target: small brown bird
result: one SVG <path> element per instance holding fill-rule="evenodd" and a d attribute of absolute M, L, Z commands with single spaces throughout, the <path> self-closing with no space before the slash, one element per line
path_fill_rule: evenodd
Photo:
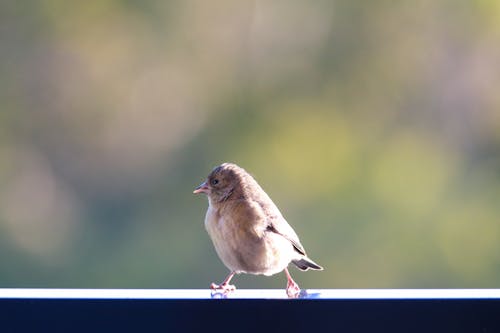
<path fill-rule="evenodd" d="M 323 268 L 307 257 L 306 253 L 297 235 L 270 198 L 250 174 L 240 167 L 231 163 L 225 163 L 213 169 L 205 181 L 195 189 L 193 193 L 207 193 L 209 205 L 205 219 L 205 226 L 212 240 L 218 255 L 231 272 L 221 284 L 211 283 L 211 289 L 226 293 L 235 289 L 233 285 L 228 284 L 234 275 L 239 273 L 262 274 L 268 276 L 275 274 L 284 270 L 287 277 L 287 286 L 286 291 L 289 298 L 297 298 L 300 293 L 300 288 L 292 278 L 287 267 L 290 262 L 294 264 L 301 270 L 313 269 L 322 270 Z"/>

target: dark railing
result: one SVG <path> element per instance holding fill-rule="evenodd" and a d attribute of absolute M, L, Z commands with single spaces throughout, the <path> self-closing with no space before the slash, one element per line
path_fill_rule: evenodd
<path fill-rule="evenodd" d="M 380 332 L 500 332 L 500 289 L 391 289 L 311 290 L 302 293 L 299 299 L 287 299 L 284 290 L 238 290 L 227 296 L 212 293 L 208 290 L 98 289 L 0 289 L 0 332 L 218 332 L 222 331 L 247 332 Z"/>

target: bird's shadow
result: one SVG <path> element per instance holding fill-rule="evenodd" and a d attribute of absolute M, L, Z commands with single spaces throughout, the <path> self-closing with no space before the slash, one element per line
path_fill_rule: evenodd
<path fill-rule="evenodd" d="M 230 292 L 218 291 L 211 291 L 211 298 L 214 299 L 227 299 Z"/>
<path fill-rule="evenodd" d="M 317 292 L 308 292 L 308 290 L 304 289 L 300 292 L 298 299 L 317 299 L 321 298 L 321 293 Z"/>

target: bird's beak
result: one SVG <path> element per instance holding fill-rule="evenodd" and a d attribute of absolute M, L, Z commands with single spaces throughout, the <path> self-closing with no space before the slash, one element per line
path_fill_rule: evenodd
<path fill-rule="evenodd" d="M 194 194 L 203 193 L 208 194 L 209 192 L 209 188 L 206 181 L 205 181 L 197 187 L 195 189 L 193 192 Z"/>

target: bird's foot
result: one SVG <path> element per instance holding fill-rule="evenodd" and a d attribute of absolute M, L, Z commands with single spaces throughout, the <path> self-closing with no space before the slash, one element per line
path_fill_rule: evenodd
<path fill-rule="evenodd" d="M 289 280 L 287 283 L 286 293 L 289 298 L 299 298 L 301 291 L 299 285 L 292 280 Z"/>
<path fill-rule="evenodd" d="M 291 298 L 299 298 L 300 294 L 301 294 L 301 290 L 298 284 L 294 281 L 289 272 L 287 268 L 285 268 L 284 272 L 285 272 L 287 279 L 287 285 L 286 292 L 288 297 Z"/>
<path fill-rule="evenodd" d="M 228 284 L 230 281 L 236 273 L 235 271 L 232 271 L 220 285 L 213 283 L 210 285 L 210 289 L 212 289 L 212 298 L 217 297 L 217 298 L 221 297 L 225 298 L 228 294 L 236 289 L 237 288 L 233 285 Z"/>
<path fill-rule="evenodd" d="M 236 290 L 236 287 L 233 285 L 228 284 L 230 283 L 225 282 L 223 283 L 220 284 L 220 285 L 213 283 L 210 285 L 210 289 L 214 291 L 219 292 L 226 294 L 230 292 L 232 292 Z"/>

